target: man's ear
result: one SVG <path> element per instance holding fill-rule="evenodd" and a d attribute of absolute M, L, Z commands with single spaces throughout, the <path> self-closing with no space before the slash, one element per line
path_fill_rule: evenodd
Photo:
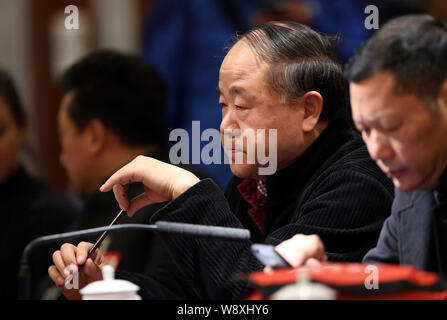
<path fill-rule="evenodd" d="M 87 148 L 89 152 L 93 156 L 98 156 L 103 150 L 106 144 L 107 140 L 107 131 L 102 121 L 98 119 L 94 119 L 89 122 L 84 130 L 85 139 L 88 144 Z"/>
<path fill-rule="evenodd" d="M 315 91 L 309 91 L 301 97 L 301 101 L 304 107 L 303 131 L 308 132 L 312 131 L 318 123 L 322 111 L 323 105 L 323 98 L 319 92 Z"/>

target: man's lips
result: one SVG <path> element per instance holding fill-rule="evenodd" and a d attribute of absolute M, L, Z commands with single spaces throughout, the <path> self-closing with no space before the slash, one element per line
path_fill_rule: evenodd
<path fill-rule="evenodd" d="M 231 154 L 231 153 L 235 153 L 240 152 L 245 153 L 245 151 L 240 149 L 235 149 L 225 148 L 225 150 L 224 148 L 225 152 Z"/>
<path fill-rule="evenodd" d="M 389 178 L 396 178 L 402 175 L 406 170 L 407 169 L 388 169 L 384 171 L 386 172 L 385 173 L 388 177 Z"/>

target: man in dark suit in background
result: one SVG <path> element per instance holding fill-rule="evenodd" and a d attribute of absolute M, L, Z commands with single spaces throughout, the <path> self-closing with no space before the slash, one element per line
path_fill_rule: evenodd
<path fill-rule="evenodd" d="M 70 225 L 77 217 L 75 210 L 68 200 L 48 185 L 28 172 L 21 162 L 19 155 L 24 143 L 28 124 L 28 120 L 20 98 L 12 79 L 6 72 L 0 70 L 0 199 L 1 207 L 0 211 L 2 215 L 0 231 L 0 247 L 2 254 L 0 258 L 0 274 L 5 275 L 0 286 L 0 299 L 16 299 L 18 292 L 18 277 L 21 258 L 25 246 L 35 238 L 46 235 L 66 231 Z M 30 253 L 29 262 L 33 288 L 37 288 L 38 284 L 48 278 L 46 271 L 51 261 L 49 257 L 56 246 L 49 245 L 38 248 Z M 38 290 L 33 290 L 33 296 Z"/>
<path fill-rule="evenodd" d="M 83 202 L 80 217 L 72 229 L 84 229 L 108 225 L 118 212 L 119 208 L 111 193 L 105 194 L 97 190 L 109 175 L 138 155 L 146 155 L 169 162 L 168 155 L 162 151 L 165 134 L 164 120 L 165 96 L 164 84 L 156 71 L 135 57 L 111 51 L 99 51 L 85 57 L 66 70 L 61 79 L 63 95 L 58 115 L 58 121 L 62 150 L 60 159 L 68 175 L 71 186 L 75 194 Z M 119 254 L 111 256 L 120 260 L 118 268 L 130 271 L 147 271 L 158 266 L 163 251 L 162 245 L 154 233 L 139 231 L 126 231 L 109 235 L 102 245 L 104 251 Z M 149 218 L 163 204 L 157 204 L 141 210 L 132 220 L 124 215 L 118 223 L 149 223 Z M 145 191 L 141 184 L 133 184 L 129 190 L 133 197 Z M 191 165 L 186 167 L 202 177 Z M 96 237 L 89 237 L 89 241 L 95 241 Z"/>

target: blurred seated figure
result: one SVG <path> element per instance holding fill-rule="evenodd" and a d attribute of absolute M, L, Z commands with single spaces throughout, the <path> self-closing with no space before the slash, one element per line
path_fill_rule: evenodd
<path fill-rule="evenodd" d="M 18 94 L 11 78 L 7 73 L 0 71 L 0 197 L 2 217 L 2 226 L 0 230 L 0 246 L 2 254 L 0 258 L 1 275 L 9 275 L 2 278 L 2 283 L 0 287 L 0 299 L 16 299 L 18 294 L 18 275 L 21 257 L 23 250 L 28 243 L 36 237 L 65 231 L 76 217 L 74 209 L 70 206 L 69 202 L 49 186 L 29 175 L 19 160 L 19 155 L 26 131 L 27 121 Z M 48 278 L 47 269 L 51 262 L 51 252 L 54 248 L 43 247 L 31 253 L 30 264 L 34 286 L 43 278 Z"/>
<path fill-rule="evenodd" d="M 108 225 L 113 219 L 120 209 L 112 193 L 101 193 L 98 188 L 115 171 L 139 155 L 147 155 L 163 161 L 169 162 L 168 154 L 163 153 L 165 93 L 164 84 L 156 72 L 137 58 L 111 51 L 98 51 L 82 59 L 69 68 L 62 77 L 61 84 L 63 95 L 58 116 L 58 121 L 62 150 L 60 160 L 66 171 L 75 195 L 81 199 L 82 207 L 79 220 L 73 228 L 78 230 Z M 119 269 L 142 272 L 156 268 L 166 257 L 161 242 L 155 234 L 150 232 L 132 230 L 109 235 L 101 246 L 102 250 L 110 253 L 112 264 L 118 264 Z M 164 205 L 156 204 L 139 211 L 132 220 L 124 215 L 118 223 L 149 223 L 149 217 Z M 142 184 L 133 184 L 128 192 L 134 196 L 144 192 Z M 95 242 L 98 236 L 82 239 Z M 183 167 L 203 176 L 191 167 Z"/>

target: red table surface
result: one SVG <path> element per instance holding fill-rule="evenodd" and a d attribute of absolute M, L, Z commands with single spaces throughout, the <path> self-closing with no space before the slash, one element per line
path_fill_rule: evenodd
<path fill-rule="evenodd" d="M 377 264 L 376 274 L 378 275 L 378 285 L 396 282 L 408 282 L 416 286 L 421 286 L 420 290 L 385 293 L 363 294 L 355 294 L 337 291 L 337 300 L 386 300 L 390 299 L 397 300 L 409 300 L 418 299 L 443 300 L 447 299 L 447 285 L 440 284 L 438 291 L 424 290 L 423 286 L 433 286 L 440 280 L 438 275 L 435 273 L 419 270 L 411 266 L 383 264 Z M 353 263 L 328 263 L 322 266 L 306 268 L 308 276 L 311 280 L 331 286 L 359 286 L 364 285 L 365 281 L 372 273 L 371 269 L 368 269 L 369 264 Z M 300 269 L 285 268 L 283 269 L 276 269 L 271 272 L 254 272 L 248 275 L 246 279 L 260 286 L 284 285 L 296 282 Z M 250 300 L 265 299 L 259 290 L 255 290 L 246 299 Z"/>

